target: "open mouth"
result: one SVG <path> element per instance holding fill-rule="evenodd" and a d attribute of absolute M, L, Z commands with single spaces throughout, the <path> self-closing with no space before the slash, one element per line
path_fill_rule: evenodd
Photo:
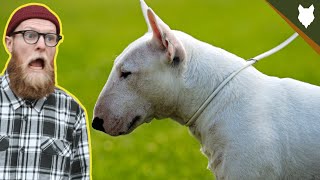
<path fill-rule="evenodd" d="M 40 58 L 38 58 L 36 59 L 31 61 L 28 65 L 31 69 L 36 70 L 40 70 L 44 69 L 44 65 L 45 65 L 44 59 Z"/>

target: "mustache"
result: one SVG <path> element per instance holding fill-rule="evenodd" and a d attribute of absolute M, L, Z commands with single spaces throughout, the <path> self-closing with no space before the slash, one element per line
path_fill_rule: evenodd
<path fill-rule="evenodd" d="M 52 62 L 51 64 L 49 58 L 45 56 L 41 55 L 36 55 L 34 56 L 33 56 L 24 61 L 21 61 L 20 59 L 19 63 L 15 63 L 15 67 L 20 69 L 24 69 L 28 67 L 29 66 L 30 66 L 35 62 L 40 63 L 43 69 L 51 70 L 54 69 Z M 10 60 L 16 61 L 16 57 L 14 57 Z"/>
<path fill-rule="evenodd" d="M 44 65 L 49 64 L 51 64 L 48 62 L 50 62 L 48 58 L 45 56 L 37 55 L 39 56 L 34 56 L 29 59 L 26 63 L 27 64 L 29 64 L 33 62 L 33 61 L 37 61 L 38 60 L 42 61 Z"/>
<path fill-rule="evenodd" d="M 27 62 L 30 63 L 30 62 L 35 60 L 38 59 L 42 59 L 47 62 L 49 62 L 49 58 L 47 56 L 39 54 L 35 55 L 34 55 L 30 57 L 29 58 Z"/>

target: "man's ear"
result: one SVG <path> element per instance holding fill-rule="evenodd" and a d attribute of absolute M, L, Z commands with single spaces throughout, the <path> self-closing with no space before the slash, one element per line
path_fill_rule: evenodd
<path fill-rule="evenodd" d="M 178 63 L 184 60 L 186 56 L 186 53 L 184 48 L 180 40 L 175 36 L 173 31 L 169 28 L 169 26 L 162 21 L 152 10 L 152 9 L 148 8 L 147 10 L 148 26 L 153 34 L 153 36 L 152 41 L 158 45 L 159 47 L 166 50 L 168 61 L 170 63 Z"/>
<path fill-rule="evenodd" d="M 6 35 L 5 40 L 6 47 L 10 53 L 12 53 L 13 45 L 13 38 L 8 36 L 7 37 Z"/>

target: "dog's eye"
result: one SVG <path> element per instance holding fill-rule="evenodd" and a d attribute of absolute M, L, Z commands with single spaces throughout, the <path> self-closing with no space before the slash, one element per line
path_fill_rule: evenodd
<path fill-rule="evenodd" d="M 120 78 L 124 78 L 125 80 L 129 75 L 133 74 L 130 72 L 121 72 Z"/>

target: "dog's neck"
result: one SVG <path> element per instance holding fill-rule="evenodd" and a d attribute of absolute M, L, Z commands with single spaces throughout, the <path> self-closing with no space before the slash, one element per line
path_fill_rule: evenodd
<path fill-rule="evenodd" d="M 175 108 L 176 113 L 172 114 L 171 118 L 184 125 L 192 116 L 212 92 L 218 87 L 220 83 L 232 73 L 241 67 L 245 64 L 245 60 L 234 55 L 222 49 L 215 47 L 203 42 L 199 41 L 183 33 L 177 32 L 178 35 L 187 50 L 186 69 L 184 73 L 178 102 Z M 199 126 L 206 126 L 213 125 L 215 118 L 215 116 L 219 111 L 238 99 L 244 92 L 237 91 L 239 86 L 246 86 L 246 84 L 241 82 L 233 83 L 236 81 L 241 81 L 245 82 L 248 77 L 244 77 L 249 72 L 244 72 L 236 77 L 222 89 L 219 93 L 208 106 L 204 112 L 199 116 L 197 121 L 191 127 L 191 132 L 193 128 Z M 247 88 L 241 88 L 241 90 L 245 90 Z M 209 109 L 210 113 L 205 113 Z M 196 136 L 197 132 L 193 132 Z M 229 89 L 228 92 L 224 90 Z M 189 38 L 184 39 L 187 36 Z"/>

